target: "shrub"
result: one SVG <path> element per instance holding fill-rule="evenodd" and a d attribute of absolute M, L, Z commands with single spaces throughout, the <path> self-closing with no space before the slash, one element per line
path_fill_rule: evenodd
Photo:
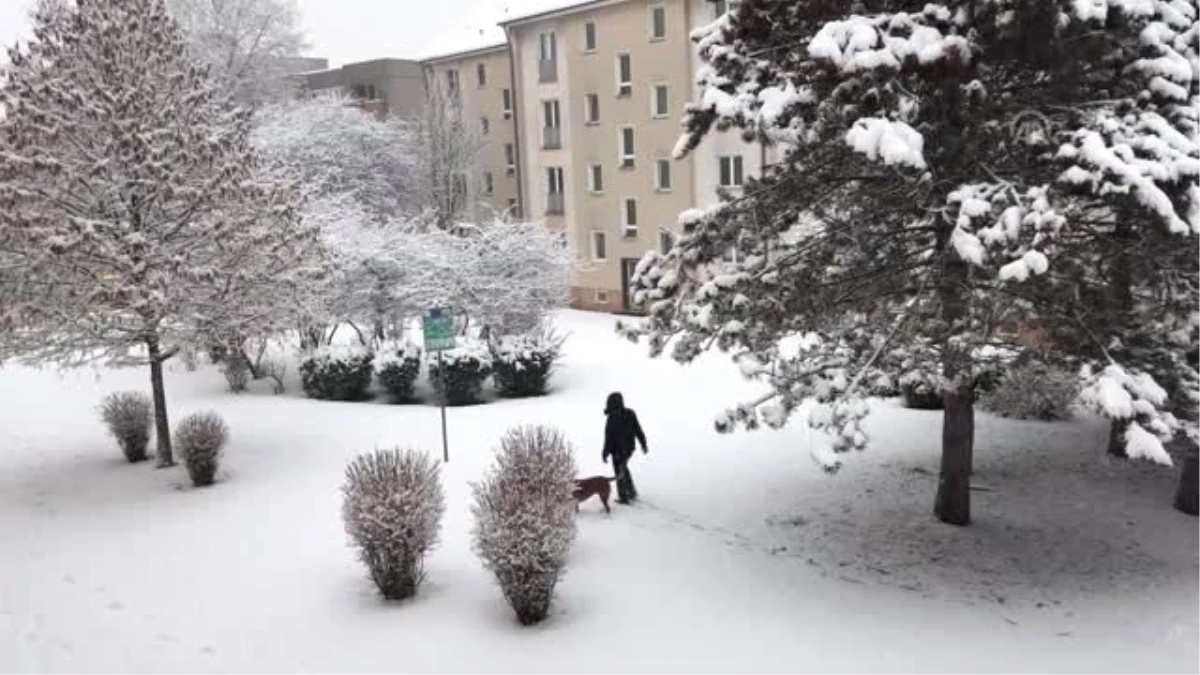
<path fill-rule="evenodd" d="M 216 414 L 209 411 L 188 416 L 179 423 L 176 432 L 175 444 L 186 467 L 194 486 L 199 487 L 211 485 L 214 481 L 222 451 L 228 439 L 228 431 L 224 421 Z"/>
<path fill-rule="evenodd" d="M 272 385 L 272 390 L 274 394 L 283 394 L 286 390 L 284 379 L 287 372 L 287 364 L 282 358 L 270 357 L 261 360 L 260 367 L 262 375 L 270 380 Z"/>
<path fill-rule="evenodd" d="M 492 364 L 490 355 L 485 345 L 476 341 L 468 341 L 454 349 L 428 355 L 429 375 L 431 383 L 439 396 L 444 396 L 447 405 L 453 406 L 472 405 L 480 402 L 483 384 L 491 374 Z"/>
<path fill-rule="evenodd" d="M 902 399 L 903 407 L 922 410 L 940 410 L 944 408 L 943 398 L 940 389 L 940 377 L 935 374 L 922 370 L 917 370 L 904 374 L 899 381 L 899 389 Z"/>
<path fill-rule="evenodd" d="M 302 388 L 309 397 L 323 400 L 358 401 L 370 398 L 368 393 L 373 371 L 373 355 L 364 348 L 356 346 L 327 346 L 309 352 L 303 359 L 300 366 Z"/>
<path fill-rule="evenodd" d="M 400 345 L 386 348 L 384 355 L 378 362 L 377 379 L 393 402 L 411 402 L 414 398 L 414 385 L 420 371 L 420 348 L 410 343 L 404 343 Z"/>
<path fill-rule="evenodd" d="M 495 464 L 479 483 L 471 484 L 474 500 L 471 509 L 474 516 L 473 547 L 485 567 L 494 574 L 504 595 L 522 625 L 536 624 L 547 616 L 555 587 L 565 569 L 569 549 L 575 535 L 574 503 L 572 493 L 576 467 L 571 448 L 560 432 L 548 427 L 534 426 L 511 429 L 501 440 Z"/>
<path fill-rule="evenodd" d="M 242 353 L 234 351 L 228 354 L 222 368 L 222 372 L 227 382 L 229 391 L 235 393 L 240 393 L 246 390 L 251 377 L 250 364 Z"/>
<path fill-rule="evenodd" d="M 382 595 L 393 600 L 404 599 L 414 595 L 424 576 L 424 556 L 437 542 L 445 503 L 437 462 L 425 452 L 395 449 L 362 454 L 349 464 L 345 473 L 342 514 L 346 531 Z"/>
<path fill-rule="evenodd" d="M 984 409 L 999 416 L 1017 419 L 1050 421 L 1070 419 L 1073 405 L 1080 394 L 1079 377 L 1071 371 L 1054 367 L 1043 362 L 1032 360 L 1011 368 L 993 390 L 982 397 L 981 404 Z"/>
<path fill-rule="evenodd" d="M 153 419 L 153 405 L 151 399 L 140 391 L 113 392 L 104 398 L 100 407 L 101 417 L 109 432 L 118 442 L 120 448 L 128 461 L 134 463 L 146 460 L 149 456 L 147 451 Z"/>
<path fill-rule="evenodd" d="M 561 355 L 561 350 L 564 339 L 554 333 L 552 329 L 546 328 L 539 333 L 503 338 L 490 346 L 496 387 L 501 396 L 513 398 L 540 396 L 547 392 L 550 374 Z"/>

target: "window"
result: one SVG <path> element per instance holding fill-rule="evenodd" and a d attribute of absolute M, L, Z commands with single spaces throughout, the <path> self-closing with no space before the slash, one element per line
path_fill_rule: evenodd
<path fill-rule="evenodd" d="M 458 95 L 458 86 L 459 82 L 457 70 L 449 70 L 445 72 L 446 77 L 447 91 L 452 95 Z"/>
<path fill-rule="evenodd" d="M 556 60 L 556 39 L 555 32 L 544 32 L 539 35 L 539 50 L 540 60 L 545 61 L 551 61 Z"/>
<path fill-rule="evenodd" d="M 557 54 L 556 37 L 554 32 L 544 32 L 539 35 L 539 82 L 552 82 L 557 81 L 557 67 L 556 58 Z"/>
<path fill-rule="evenodd" d="M 674 245 L 674 235 L 670 230 L 664 229 L 660 229 L 659 238 L 660 253 L 665 255 L 671 251 Z"/>
<path fill-rule="evenodd" d="M 477 79 L 478 87 L 482 88 L 486 86 L 486 68 L 484 63 L 478 63 L 476 69 L 477 75 Z"/>
<path fill-rule="evenodd" d="M 658 84 L 653 87 L 652 106 L 652 117 L 657 118 L 664 118 L 668 116 L 669 101 L 668 88 L 666 84 Z"/>
<path fill-rule="evenodd" d="M 716 19 L 727 13 L 728 9 L 726 0 L 714 0 L 714 15 Z"/>
<path fill-rule="evenodd" d="M 494 190 L 494 180 L 492 172 L 489 171 L 484 173 L 484 193 L 488 195 L 493 194 Z"/>
<path fill-rule="evenodd" d="M 377 96 L 377 92 L 375 86 L 372 84 L 356 84 L 351 87 L 353 97 L 358 99 L 367 100 L 376 100 Z"/>
<path fill-rule="evenodd" d="M 596 49 L 596 27 L 594 22 L 586 22 L 584 28 L 584 52 L 594 52 Z"/>
<path fill-rule="evenodd" d="M 502 111 L 504 119 L 509 119 L 512 114 L 512 97 L 511 90 L 507 88 L 502 90 Z"/>
<path fill-rule="evenodd" d="M 625 126 L 620 129 L 619 144 L 619 156 L 620 166 L 624 168 L 633 168 L 635 159 L 634 138 L 634 130 L 632 126 Z"/>
<path fill-rule="evenodd" d="M 480 126 L 482 135 L 488 135 L 490 129 L 490 125 L 489 121 L 487 117 L 481 117 L 480 122 Z"/>
<path fill-rule="evenodd" d="M 655 179 L 655 189 L 659 191 L 670 191 L 672 188 L 671 165 L 669 159 L 661 158 L 655 161 L 656 166 L 654 175 Z"/>
<path fill-rule="evenodd" d="M 666 33 L 666 10 L 664 4 L 652 4 L 649 9 L 650 22 L 649 29 L 649 36 L 652 41 L 665 39 Z"/>
<path fill-rule="evenodd" d="M 598 124 L 600 116 L 599 104 L 599 95 L 595 93 L 587 93 L 585 96 L 585 124 Z"/>
<path fill-rule="evenodd" d="M 516 198 L 508 198 L 507 209 L 508 214 L 518 218 L 520 214 Z"/>
<path fill-rule="evenodd" d="M 601 290 L 596 290 L 594 294 L 595 302 L 598 304 L 608 304 L 608 295 L 607 291 Z"/>
<path fill-rule="evenodd" d="M 515 149 L 513 144 L 509 143 L 504 145 L 504 150 L 506 165 L 506 173 L 510 175 L 514 174 L 516 166 L 515 155 Z"/>
<path fill-rule="evenodd" d="M 588 188 L 591 193 L 603 193 L 603 180 L 602 165 L 598 164 L 589 164 L 588 181 L 589 181 Z"/>
<path fill-rule="evenodd" d="M 465 176 L 460 174 L 455 174 L 452 178 L 452 192 L 455 197 L 462 199 L 466 197 L 468 192 L 467 185 L 467 181 Z"/>
<path fill-rule="evenodd" d="M 607 259 L 607 248 L 606 233 L 599 231 L 593 231 L 591 239 L 591 253 L 593 261 L 603 261 Z"/>
<path fill-rule="evenodd" d="M 637 202 L 635 198 L 624 198 L 622 202 L 621 215 L 622 233 L 625 238 L 636 238 L 638 234 L 638 223 Z"/>
<path fill-rule="evenodd" d="M 562 167 L 547 167 L 546 174 L 547 199 L 545 212 L 549 214 L 558 214 L 563 213 L 565 209 L 564 190 L 564 173 Z"/>
<path fill-rule="evenodd" d="M 631 58 L 628 53 L 621 53 L 616 56 L 617 92 L 617 96 L 627 96 L 632 94 L 632 83 Z"/>
<path fill-rule="evenodd" d="M 743 158 L 739 155 L 719 157 L 719 185 L 723 187 L 737 187 L 743 185 Z"/>
<path fill-rule="evenodd" d="M 559 100 L 547 100 L 542 102 L 543 127 L 542 144 L 543 149 L 558 149 L 562 147 L 561 142 L 561 124 Z"/>

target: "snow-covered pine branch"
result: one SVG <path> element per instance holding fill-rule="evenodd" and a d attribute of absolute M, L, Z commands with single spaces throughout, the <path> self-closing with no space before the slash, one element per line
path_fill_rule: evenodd
<path fill-rule="evenodd" d="M 689 106 L 676 155 L 690 153 L 712 129 L 740 128 L 746 138 L 774 145 L 782 160 L 726 204 L 680 214 L 681 238 L 668 256 L 649 255 L 639 266 L 636 281 L 649 321 L 625 332 L 648 338 L 653 354 L 668 349 L 684 363 L 713 346 L 732 352 L 772 393 L 721 418 L 728 423 L 781 425 L 804 397 L 826 398 L 815 421 L 833 435 L 837 452 L 860 446 L 858 391 L 848 383 L 875 377 L 874 368 L 895 381 L 936 376 L 947 409 L 942 477 L 935 511 L 947 522 L 968 523 L 974 382 L 994 354 L 1022 348 L 1021 332 L 1035 325 L 1045 332 L 1047 357 L 1092 365 L 1090 372 L 1105 372 L 1113 362 L 1130 378 L 1170 376 L 1174 397 L 1190 397 L 1196 364 L 1171 355 L 1166 339 L 1144 328 L 1162 316 L 1187 324 L 1197 305 L 1195 104 L 1197 71 L 1179 66 L 1195 62 L 1197 11 L 1193 4 L 1173 0 L 1017 3 L 891 1 L 871 4 L 872 14 L 854 13 L 836 2 L 741 0 L 725 15 L 692 34 L 702 61 L 698 99 Z M 1135 454 L 1162 460 L 1161 441 L 1174 432 L 1164 397 L 1138 398 L 1139 434 L 1126 434 Z M 810 334 L 820 336 L 819 346 L 789 359 L 779 345 Z M 896 332 L 891 319 L 904 312 L 912 317 Z M 888 355 L 876 366 L 868 357 L 883 347 Z M 833 453 L 816 453 L 826 467 L 837 463 Z M 1143 419 L 1152 405 L 1161 424 Z M 1114 305 L 1114 287 L 1130 298 Z"/>
<path fill-rule="evenodd" d="M 36 40 L 9 52 L 11 63 L 0 97 L 6 115 L 0 122 L 0 293 L 5 299 L 0 318 L 0 357 L 73 365 L 100 359 L 150 361 L 160 464 L 173 462 L 162 378 L 162 363 L 182 347 L 200 346 L 213 331 L 236 332 L 290 318 L 302 310 L 288 300 L 321 272 L 315 231 L 299 222 L 295 193 L 287 185 L 259 179 L 249 141 L 250 119 L 209 78 L 204 68 L 184 58 L 183 37 L 160 0 L 78 0 L 73 7 L 50 3 L 34 14 Z"/>

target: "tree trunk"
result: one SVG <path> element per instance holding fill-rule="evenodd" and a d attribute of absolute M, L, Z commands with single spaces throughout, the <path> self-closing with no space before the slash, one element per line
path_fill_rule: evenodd
<path fill-rule="evenodd" d="M 1111 421 L 1110 432 L 1107 449 L 1108 455 L 1119 458 L 1127 458 L 1127 454 L 1125 448 L 1125 433 L 1129 426 L 1131 420 L 1115 419 Z"/>
<path fill-rule="evenodd" d="M 942 439 L 942 453 L 939 483 L 935 503 L 935 515 L 942 522 L 961 526 L 970 524 L 970 477 L 972 472 L 974 425 L 973 393 L 969 384 L 960 384 L 944 395 L 945 406 Z"/>
<path fill-rule="evenodd" d="M 174 465 L 169 422 L 166 405 L 165 388 L 163 374 L 163 363 L 170 355 L 164 356 L 157 335 L 152 335 L 146 339 L 150 364 L 157 442 L 157 466 L 161 468 Z"/>
<path fill-rule="evenodd" d="M 1189 441 L 1190 446 L 1184 459 L 1174 503 L 1175 508 L 1187 514 L 1194 516 L 1198 515 L 1198 480 L 1198 468 L 1200 468 L 1200 455 L 1197 446 Z"/>

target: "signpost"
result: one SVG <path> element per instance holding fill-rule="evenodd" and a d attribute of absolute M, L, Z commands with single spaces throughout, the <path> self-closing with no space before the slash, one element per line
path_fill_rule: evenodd
<path fill-rule="evenodd" d="M 443 365 L 441 352 L 456 347 L 453 315 L 447 308 L 435 307 L 427 310 L 423 317 L 422 327 L 425 351 L 432 353 L 436 352 L 438 356 L 438 368 L 441 379 L 441 423 L 443 443 L 443 454 L 444 462 L 449 463 L 448 448 L 446 410 L 447 393 L 446 388 L 446 375 Z"/>

